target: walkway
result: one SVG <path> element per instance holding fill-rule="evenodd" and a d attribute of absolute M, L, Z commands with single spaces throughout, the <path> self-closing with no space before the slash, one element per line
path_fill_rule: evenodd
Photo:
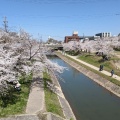
<path fill-rule="evenodd" d="M 92 65 L 83 61 L 79 59 L 77 59 L 77 56 L 71 56 L 67 54 L 67 56 L 85 65 L 91 68 L 93 68 L 93 69 L 98 71 L 99 69 L 99 68 Z M 99 71 L 102 73 L 108 76 L 111 76 L 111 73 L 104 70 L 103 71 Z M 113 78 L 119 81 L 120 81 L 120 76 L 116 75 L 113 75 Z"/>
<path fill-rule="evenodd" d="M 34 78 L 32 83 L 30 92 L 29 97 L 27 104 L 26 110 L 26 114 L 17 115 L 6 118 L 0 118 L 0 120 L 42 120 L 42 118 L 40 118 L 38 114 L 40 114 L 38 113 L 44 109 L 44 92 L 43 85 L 42 81 L 43 83 L 42 76 L 42 72 L 38 77 L 37 74 Z"/>
<path fill-rule="evenodd" d="M 26 109 L 26 113 L 29 114 L 35 114 L 43 110 L 45 105 L 44 100 L 44 90 L 42 77 L 42 73 L 38 76 L 36 75 L 33 80 L 30 93 L 29 96 L 29 97 Z"/>

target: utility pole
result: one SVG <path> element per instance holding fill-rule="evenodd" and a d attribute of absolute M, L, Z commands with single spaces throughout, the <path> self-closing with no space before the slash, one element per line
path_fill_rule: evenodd
<path fill-rule="evenodd" d="M 42 34 L 40 38 L 39 34 L 38 32 L 38 38 L 40 43 L 42 43 Z"/>
<path fill-rule="evenodd" d="M 40 38 L 40 43 L 42 43 L 42 34 Z"/>
<path fill-rule="evenodd" d="M 7 17 L 5 15 L 3 22 L 5 24 L 3 24 L 5 32 L 8 32 L 8 28 L 7 30 L 8 26 L 7 23 L 8 25 Z"/>
<path fill-rule="evenodd" d="M 85 37 L 83 32 L 83 43 L 85 41 Z"/>
<path fill-rule="evenodd" d="M 84 38 L 84 32 L 83 34 L 83 40 Z"/>

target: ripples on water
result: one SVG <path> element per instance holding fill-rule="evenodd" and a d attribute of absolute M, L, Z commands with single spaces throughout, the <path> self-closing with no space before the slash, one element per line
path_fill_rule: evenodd
<path fill-rule="evenodd" d="M 59 80 L 61 87 L 65 96 L 72 108 L 77 120 L 120 120 L 120 98 L 117 97 L 104 88 L 100 86 L 96 83 L 87 77 L 83 74 L 76 70 L 72 67 L 59 58 L 57 57 L 53 57 L 55 58 L 50 58 L 53 62 L 57 62 L 58 64 L 68 68 L 70 70 L 65 70 L 64 73 L 60 74 L 60 78 L 61 76 L 63 78 L 65 82 L 64 82 L 61 80 Z"/>

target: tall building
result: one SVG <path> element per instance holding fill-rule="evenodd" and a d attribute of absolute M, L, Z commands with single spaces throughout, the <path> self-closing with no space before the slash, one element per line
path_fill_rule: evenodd
<path fill-rule="evenodd" d="M 79 35 L 78 37 L 78 32 L 76 31 L 74 31 L 72 35 L 73 36 L 65 36 L 65 38 L 64 42 L 67 43 L 70 41 L 79 41 L 80 39 Z"/>
<path fill-rule="evenodd" d="M 100 38 L 107 37 L 111 37 L 111 33 L 109 32 L 101 32 L 103 33 L 98 33 L 94 36 L 100 36 Z"/>

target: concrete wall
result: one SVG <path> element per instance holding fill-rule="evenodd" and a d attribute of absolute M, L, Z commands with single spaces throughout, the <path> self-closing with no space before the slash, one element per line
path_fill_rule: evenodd
<path fill-rule="evenodd" d="M 64 56 L 60 53 L 56 53 L 56 55 L 62 59 L 76 69 L 91 79 L 97 83 L 111 92 L 119 97 L 120 97 L 120 86 L 118 86 L 108 80 L 107 80 L 101 76 L 100 76 L 97 74 L 83 67 L 71 60 Z"/>

